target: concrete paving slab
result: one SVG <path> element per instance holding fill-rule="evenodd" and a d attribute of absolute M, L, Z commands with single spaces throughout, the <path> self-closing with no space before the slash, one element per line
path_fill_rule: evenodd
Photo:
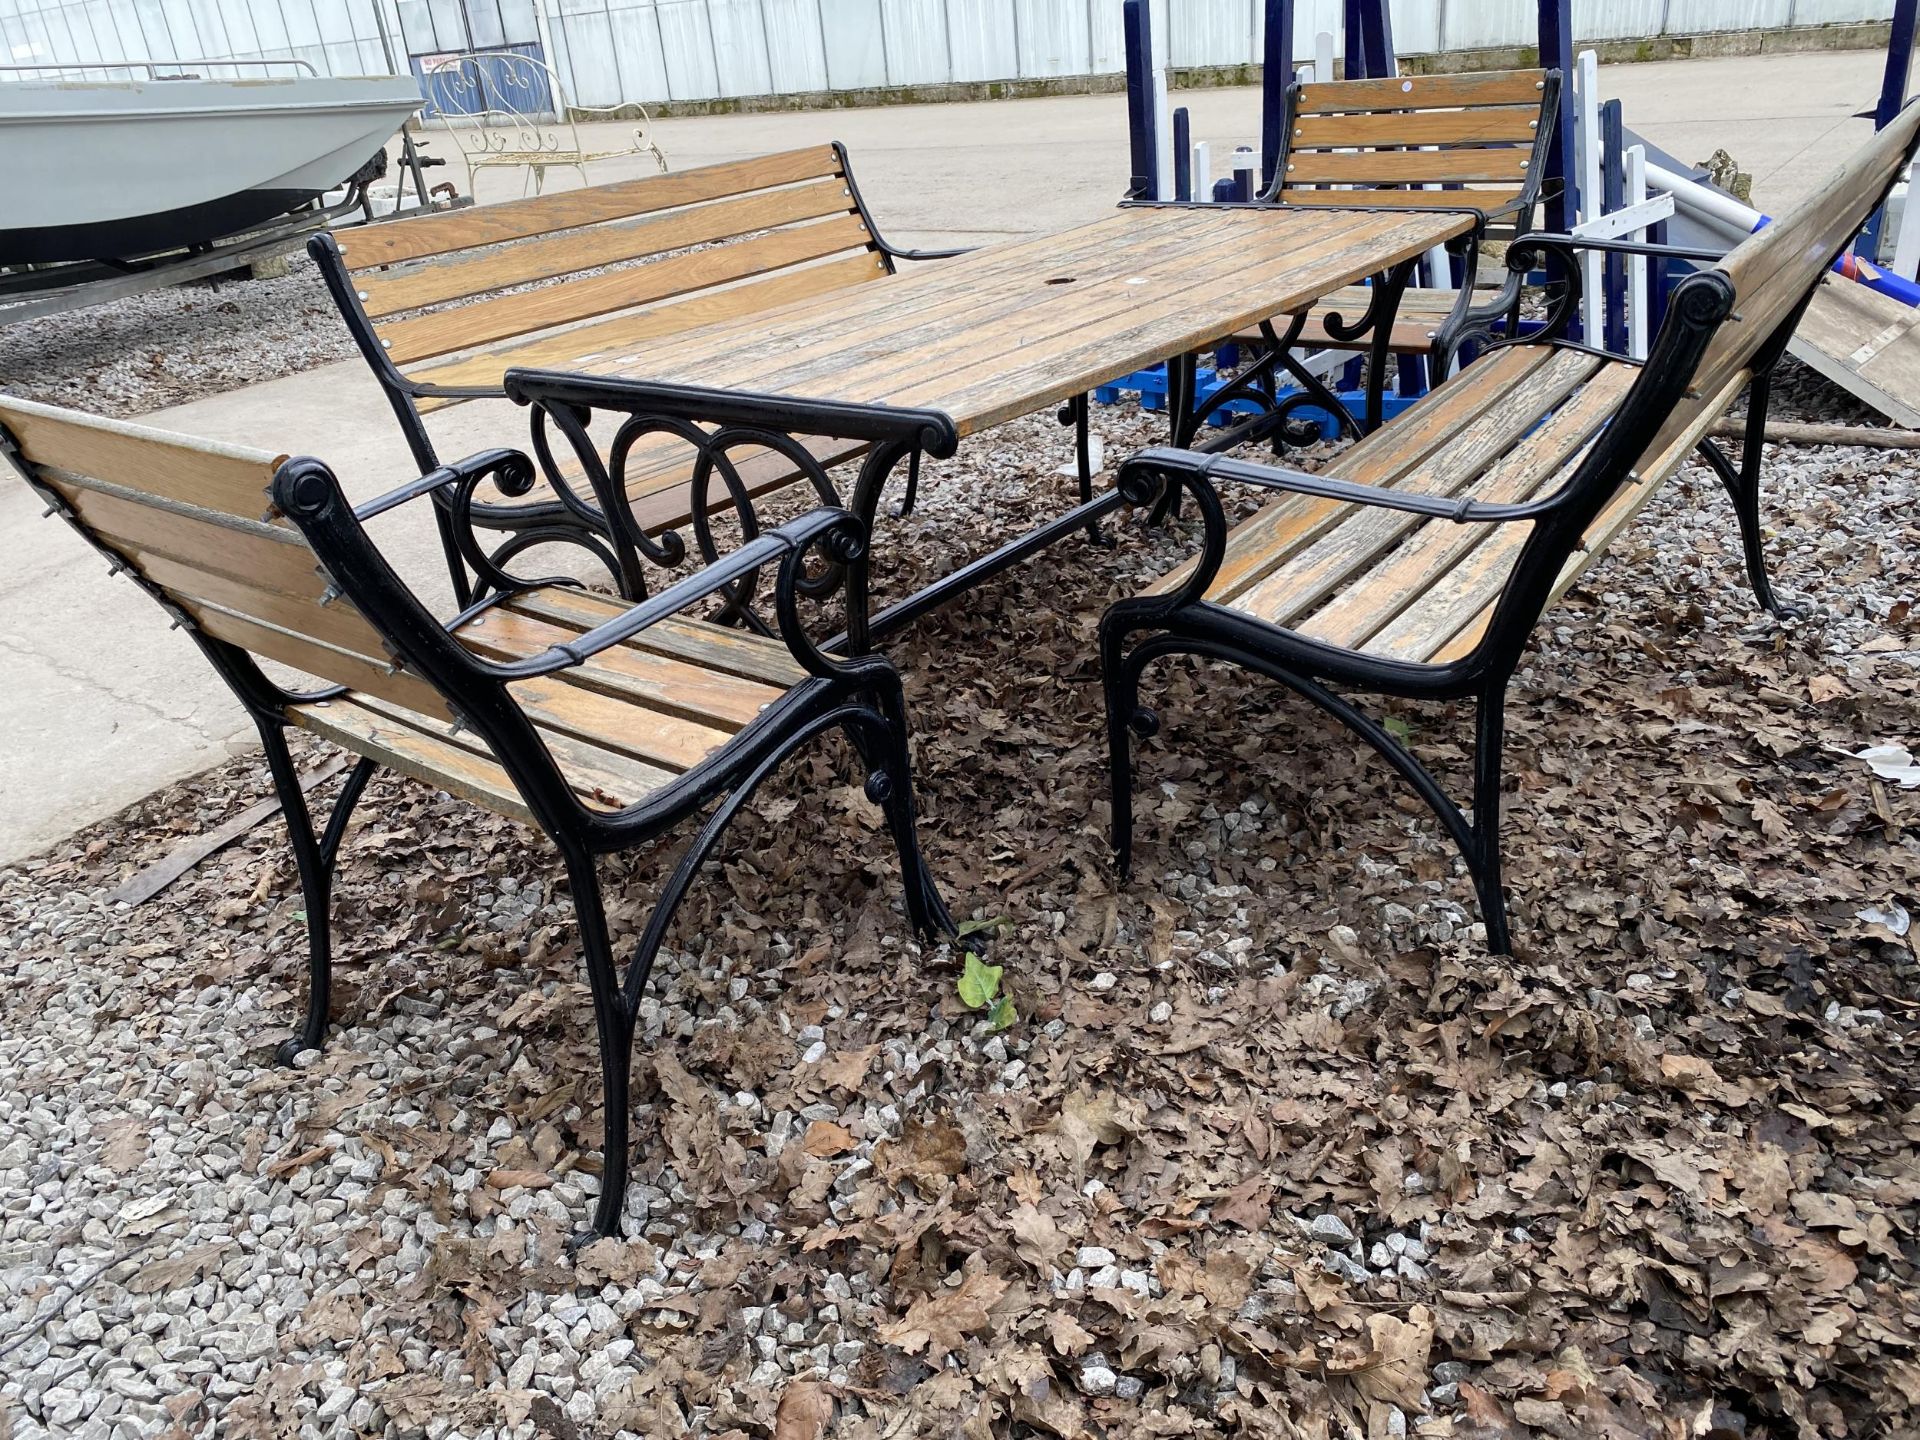
<path fill-rule="evenodd" d="M 250 742 L 251 726 L 189 644 L 129 582 L 108 580 L 96 556 L 58 522 L 38 522 L 39 506 L 22 486 L 0 483 L 0 720 L 8 737 L 0 761 L 0 863 L 25 855 Z M 1000 102 L 661 120 L 655 133 L 676 169 L 838 139 L 848 144 L 868 201 L 890 239 L 903 245 L 976 244 L 1083 223 L 1107 212 L 1127 180 L 1123 97 L 1114 94 Z M 1869 122 L 1849 118 L 1877 96 L 1881 60 L 1869 51 L 1607 66 L 1601 88 L 1624 99 L 1628 123 L 1682 158 L 1697 160 L 1724 146 L 1754 175 L 1757 204 L 1783 209 L 1871 132 Z M 146 424 L 326 459 L 357 499 L 375 494 L 412 473 L 391 414 L 359 362 L 354 360 L 144 416 Z M 1179 91 L 1197 138 L 1212 143 L 1221 175 L 1235 143 L 1251 142 L 1259 126 L 1256 90 Z M 432 423 L 447 455 L 522 440 L 524 422 L 511 406 L 472 404 L 441 413 Z M 431 528 L 418 512 L 384 521 L 381 535 L 402 569 L 432 596 L 446 593 Z M 635 158 L 596 167 L 597 181 L 646 174 L 652 162 Z M 512 198 L 520 187 L 490 172 L 481 181 L 482 201 Z M 617 138 L 622 126 L 596 128 L 598 139 Z"/>

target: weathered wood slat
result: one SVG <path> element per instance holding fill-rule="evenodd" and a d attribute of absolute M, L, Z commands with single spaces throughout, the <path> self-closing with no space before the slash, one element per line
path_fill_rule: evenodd
<path fill-rule="evenodd" d="M 854 211 L 843 182 L 831 179 L 709 203 L 651 218 L 558 233 L 444 259 L 432 260 L 387 273 L 362 274 L 356 279 L 367 315 L 379 318 L 417 308 L 699 245 L 725 241 L 756 232 Z"/>
<path fill-rule="evenodd" d="M 1527 525 L 1499 527 L 1431 587 L 1418 605 L 1384 628 L 1365 645 L 1365 653 L 1390 658 L 1441 663 L 1469 653 L 1478 642 L 1530 531 Z M 1570 556 L 1552 598 L 1557 598 L 1604 550 L 1621 529 L 1682 463 L 1698 438 L 1747 382 L 1744 375 L 1679 416 L 1636 471 L 1637 479 L 1623 488 L 1586 533 L 1584 545 Z"/>
<path fill-rule="evenodd" d="M 1054 238 L 1053 248 L 1019 254 L 983 252 L 852 295 L 830 296 L 765 317 L 750 317 L 628 356 L 606 351 L 587 366 L 595 371 L 690 379 L 720 364 L 751 388 L 769 390 L 775 373 L 785 393 L 804 394 L 816 376 L 843 387 L 859 383 L 849 357 L 871 358 L 883 374 L 930 373 L 942 355 L 978 346 L 981 334 L 1039 322 L 1042 304 L 1050 316 L 1063 307 L 1089 318 L 1095 313 L 1086 303 L 1089 289 L 1137 273 L 1155 281 L 1126 291 L 1128 301 L 1138 302 L 1141 289 L 1154 290 L 1164 269 L 1175 284 L 1218 271 L 1213 254 L 1199 254 L 1193 236 L 1201 232 L 1191 212 L 1149 211 L 1136 227 L 1105 222 Z M 1297 245 L 1331 232 L 1336 222 L 1312 218 L 1291 228 Z M 1048 284 L 1072 276 L 1070 285 Z"/>
<path fill-rule="evenodd" d="M 248 520 L 259 520 L 271 508 L 267 489 L 284 458 L 249 448 L 197 440 L 130 423 L 66 411 L 9 396 L 0 396 L 0 421 L 13 435 L 29 462 L 67 472 L 81 485 L 95 477 Z"/>
<path fill-rule="evenodd" d="M 1463 224 L 1462 217 L 1422 217 L 1403 214 L 1355 217 L 1347 226 L 1354 243 L 1320 256 L 1245 255 L 1233 286 L 1192 287 L 1169 275 L 1166 302 L 1142 301 L 1121 324 L 1066 333 L 1045 347 L 1026 347 L 1016 332 L 1012 348 L 930 382 L 918 381 L 882 391 L 876 398 L 901 406 L 933 406 L 947 412 L 964 435 L 1049 406 L 1164 358 L 1169 352 L 1168 324 L 1177 316 L 1191 328 L 1193 349 L 1268 315 L 1300 307 L 1315 295 L 1432 248 L 1437 227 Z"/>
<path fill-rule="evenodd" d="M 633 180 L 364 227 L 351 233 L 341 248 L 350 269 L 357 271 L 438 254 L 520 239 L 839 174 L 839 161 L 831 147 L 819 146 Z"/>
<path fill-rule="evenodd" d="M 1319 189 L 1291 186 L 1282 188 L 1281 199 L 1290 206 L 1328 206 L 1352 208 L 1383 207 L 1413 210 L 1469 209 L 1488 214 L 1510 208 L 1520 192 L 1517 185 L 1510 188 L 1479 186 L 1448 190 L 1363 188 Z"/>
<path fill-rule="evenodd" d="M 663 655 L 696 663 L 710 670 L 785 689 L 806 679 L 808 673 L 793 660 L 783 643 L 742 630 L 731 629 L 677 616 L 641 632 L 630 644 Z M 568 587 L 548 587 L 517 596 L 506 607 L 579 633 L 624 613 L 627 606 L 618 599 Z"/>
<path fill-rule="evenodd" d="M 1592 375 L 1602 362 L 1582 351 L 1557 351 L 1456 432 L 1446 446 L 1421 463 L 1402 488 L 1424 495 L 1452 497 L 1467 489 Z M 1402 512 L 1347 506 L 1343 518 L 1317 541 L 1232 597 L 1232 607 L 1279 626 L 1290 627 L 1419 525 L 1423 518 Z"/>
<path fill-rule="evenodd" d="M 1305 84 L 1300 89 L 1296 112 L 1304 116 L 1359 111 L 1400 110 L 1409 111 L 1505 105 L 1539 107 L 1546 72 L 1537 69 L 1456 74 L 1390 77 Z"/>
<path fill-rule="evenodd" d="M 614 753 L 677 772 L 691 768 L 729 740 L 735 732 L 646 709 L 575 683 L 566 674 L 517 682 L 509 689 L 539 725 Z"/>
<path fill-rule="evenodd" d="M 390 358 L 398 365 L 424 359 L 781 269 L 869 244 L 872 237 L 858 217 L 846 216 L 822 222 L 774 231 L 757 238 L 681 254 L 637 266 L 540 289 L 504 295 L 445 310 L 428 312 L 381 325 L 377 331 Z"/>
<path fill-rule="evenodd" d="M 1288 132 L 1295 150 L 1349 147 L 1409 147 L 1429 145 L 1475 145 L 1533 141 L 1538 131 L 1538 111 L 1515 106 L 1466 110 L 1437 110 L 1420 112 L 1356 113 L 1300 116 Z"/>
<path fill-rule="evenodd" d="M 308 636 L 239 615 L 201 601 L 183 601 L 183 607 L 206 634 L 309 675 L 326 684 L 334 684 L 380 696 L 407 708 L 450 722 L 452 715 L 437 689 L 423 679 L 403 670 L 389 671 L 389 663 L 383 655 L 377 658 L 330 646 Z"/>
<path fill-rule="evenodd" d="M 747 281 L 536 339 L 490 347 L 465 359 L 411 369 L 412 378 L 447 387 L 499 386 L 507 368 L 583 368 L 610 352 L 630 353 L 640 342 L 675 335 L 747 315 L 764 315 L 810 297 L 840 292 L 850 285 L 883 278 L 889 273 L 879 255 L 865 253 Z M 426 397 L 418 403 L 422 413 L 461 403 L 461 399 Z"/>
<path fill-rule="evenodd" d="M 676 778 L 674 773 L 536 726 L 536 732 L 573 792 L 592 808 L 617 809 L 636 803 Z M 372 714 L 410 726 L 428 736 L 485 761 L 494 761 L 492 751 L 472 729 L 443 726 L 425 717 L 403 710 L 375 697 L 356 695 L 354 701 Z"/>
<path fill-rule="evenodd" d="M 1286 163 L 1285 182 L 1288 187 L 1312 183 L 1357 183 L 1361 184 L 1442 183 L 1521 182 L 1527 175 L 1532 150 L 1520 147 L 1476 147 L 1438 150 L 1291 152 Z"/>
<path fill-rule="evenodd" d="M 147 578 L 182 600 L 200 600 L 280 628 L 295 631 L 336 647 L 372 657 L 384 654 L 380 636 L 363 616 L 343 597 L 319 604 L 326 583 L 315 571 L 305 572 L 305 593 L 291 595 L 284 589 L 269 589 L 162 555 L 150 553 L 132 557 Z"/>
<path fill-rule="evenodd" d="M 1430 454 L 1459 426 L 1469 422 L 1547 358 L 1538 349 L 1510 348 L 1481 360 L 1446 385 L 1433 390 L 1388 426 L 1375 431 L 1344 452 L 1334 473 L 1359 483 L 1386 485 Z M 1345 507 L 1331 501 L 1289 494 L 1271 501 L 1233 529 L 1209 597 L 1224 601 L 1256 582 L 1323 531 Z M 1177 588 L 1195 568 L 1190 560 L 1146 588 L 1148 594 L 1163 594 Z"/>
<path fill-rule="evenodd" d="M 92 531 L 132 561 L 152 553 L 197 565 L 265 589 L 291 595 L 310 594 L 320 570 L 318 559 L 296 532 L 210 511 L 140 500 L 102 488 L 86 488 L 57 477 L 51 483 Z"/>
<path fill-rule="evenodd" d="M 1436 580 L 1490 535 L 1490 526 L 1429 522 L 1373 568 L 1355 577 L 1343 591 L 1298 627 L 1302 633 L 1329 644 L 1358 649 L 1378 630 L 1418 602 Z M 1615 411 L 1638 371 L 1629 365 L 1607 365 L 1545 425 L 1528 436 L 1472 487 L 1473 498 L 1484 503 L 1522 503 L 1562 482 L 1589 447 L 1593 436 Z"/>
<path fill-rule="evenodd" d="M 608 694 L 660 713 L 691 720 L 712 728 L 738 731 L 784 694 L 786 689 L 746 680 L 629 645 L 618 645 L 597 653 L 582 664 L 563 673 L 571 683 Z M 510 660 L 532 656 L 576 637 L 578 631 L 497 606 L 460 629 L 459 636 L 468 647 L 492 659 Z"/>
<path fill-rule="evenodd" d="M 371 709 L 347 696 L 330 701 L 293 707 L 288 712 L 291 722 L 352 752 L 371 757 L 385 767 L 482 807 L 532 825 L 533 818 L 506 772 L 495 762 Z"/>

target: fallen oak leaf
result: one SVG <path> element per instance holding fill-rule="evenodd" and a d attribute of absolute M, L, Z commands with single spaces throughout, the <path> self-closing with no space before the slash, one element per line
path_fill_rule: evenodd
<path fill-rule="evenodd" d="M 831 1121 L 815 1120 L 807 1130 L 802 1142 L 805 1153 L 820 1158 L 830 1158 L 857 1148 L 858 1142 L 849 1130 Z"/>
<path fill-rule="evenodd" d="M 533 1189 L 541 1189 L 551 1186 L 555 1181 L 549 1172 L 541 1170 L 501 1168 L 488 1173 L 485 1184 L 491 1189 L 502 1190 L 518 1187 Z"/>
<path fill-rule="evenodd" d="M 937 1365 L 946 1356 L 964 1345 L 966 1335 L 985 1330 L 990 1322 L 990 1309 L 1008 1289 L 1008 1282 L 989 1271 L 980 1271 L 966 1278 L 959 1287 L 917 1297 L 905 1318 L 879 1327 L 880 1339 L 912 1355 L 924 1351 L 929 1363 Z"/>

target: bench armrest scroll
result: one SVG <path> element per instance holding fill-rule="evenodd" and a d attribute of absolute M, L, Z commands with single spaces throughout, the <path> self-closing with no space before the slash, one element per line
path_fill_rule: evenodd
<path fill-rule="evenodd" d="M 479 452 L 442 466 L 354 508 L 355 517 L 364 522 L 420 497 L 478 481 L 492 475 L 503 493 L 516 498 L 531 492 L 537 473 L 529 457 L 517 450 L 498 448 Z"/>

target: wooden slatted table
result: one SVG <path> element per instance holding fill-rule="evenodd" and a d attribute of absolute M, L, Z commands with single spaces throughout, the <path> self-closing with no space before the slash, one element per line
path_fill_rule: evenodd
<path fill-rule="evenodd" d="M 1336 289 L 1384 273 L 1473 228 L 1474 216 L 1464 212 L 1208 207 L 1129 209 L 1085 226 L 986 249 L 876 285 L 815 297 L 751 317 L 705 326 L 657 343 L 568 354 L 563 334 L 512 356 L 513 363 L 580 373 L 725 390 L 746 400 L 782 396 L 932 410 L 947 415 L 961 438 L 1064 402 L 1077 403 L 1095 387 L 1159 362 L 1181 362 L 1212 342 L 1309 306 Z M 873 618 L 875 634 L 894 628 L 1120 504 L 1111 493 L 1035 530 Z M 864 476 L 850 504 L 871 526 L 886 477 L 871 485 Z M 1174 414 L 1175 436 L 1192 434 L 1194 414 Z"/>

